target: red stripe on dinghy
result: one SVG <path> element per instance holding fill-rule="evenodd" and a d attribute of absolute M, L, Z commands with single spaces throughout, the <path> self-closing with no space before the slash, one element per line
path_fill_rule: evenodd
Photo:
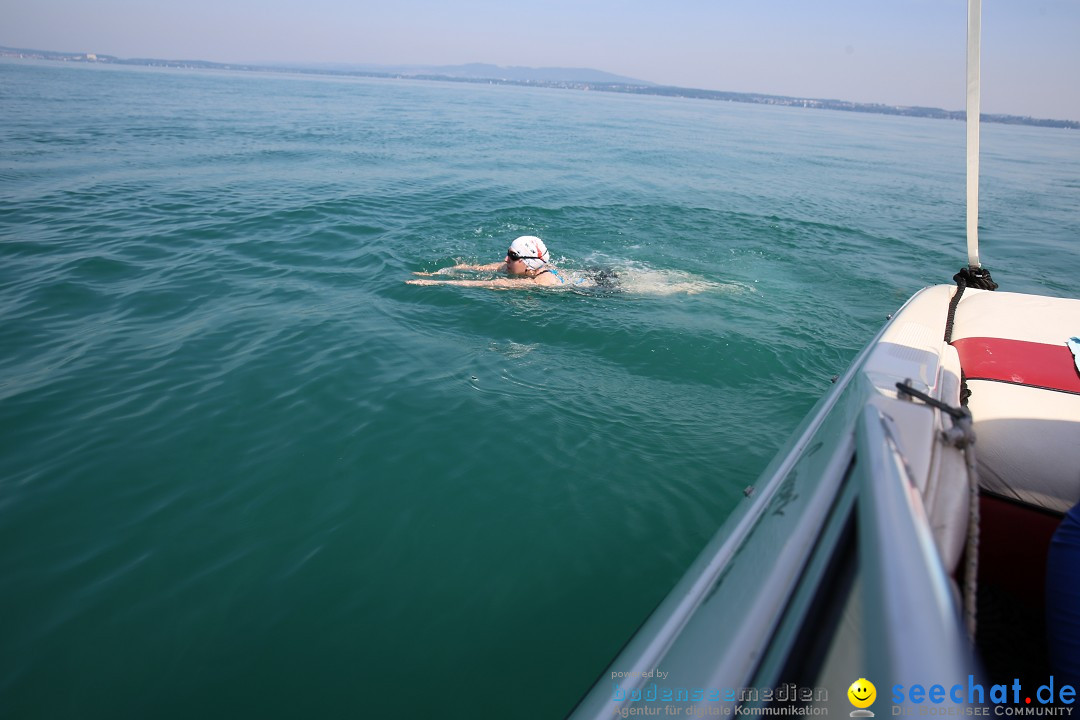
<path fill-rule="evenodd" d="M 1080 374 L 1077 370 L 1072 353 L 1065 344 L 1055 345 L 999 338 L 974 337 L 954 340 L 952 344 L 957 350 L 965 377 L 969 380 L 990 380 L 1080 394 Z"/>

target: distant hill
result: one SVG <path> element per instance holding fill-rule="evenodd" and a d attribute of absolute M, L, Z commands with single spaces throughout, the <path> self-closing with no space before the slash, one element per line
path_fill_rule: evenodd
<path fill-rule="evenodd" d="M 345 72 L 356 72 L 402 76 L 434 76 L 470 80 L 492 80 L 529 83 L 590 83 L 623 84 L 639 86 L 649 86 L 654 84 L 641 80 L 617 75 L 589 68 L 566 68 L 554 67 L 536 68 L 515 66 L 505 67 L 492 64 L 478 63 L 433 66 L 427 65 L 393 65 L 309 63 L 301 64 L 292 64 L 277 63 L 276 66 Z"/>
<path fill-rule="evenodd" d="M 318 63 L 271 63 L 247 64 L 221 63 L 195 60 L 127 59 L 92 53 L 70 53 L 0 47 L 0 57 L 8 57 L 57 61 L 239 71 L 260 71 L 391 78 L 409 78 L 453 82 L 516 85 L 688 98 L 930 118 L 960 120 L 965 118 L 965 111 L 949 111 L 936 108 L 902 106 L 710 90 L 664 86 L 587 68 L 547 68 L 505 67 L 480 63 L 446 66 L 396 66 Z M 1080 121 L 1040 119 L 1033 117 L 982 113 L 982 121 L 1080 130 Z"/>
<path fill-rule="evenodd" d="M 144 58 L 120 58 L 112 55 L 64 52 L 4 47 L 0 46 L 0 56 L 120 64 L 214 68 L 230 69 L 294 71 L 405 77 L 433 77 L 472 81 L 490 80 L 511 83 L 592 83 L 649 87 L 654 83 L 589 68 L 566 68 L 554 67 L 536 68 L 516 66 L 504 67 L 492 64 L 474 63 L 455 65 L 387 65 L 344 63 L 300 63 L 272 62 L 250 63 L 223 63 L 189 59 L 171 60 Z"/>

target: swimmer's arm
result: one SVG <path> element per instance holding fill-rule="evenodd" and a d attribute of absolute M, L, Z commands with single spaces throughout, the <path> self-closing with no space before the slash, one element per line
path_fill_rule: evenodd
<path fill-rule="evenodd" d="M 414 272 L 415 275 L 428 277 L 438 275 L 447 274 L 452 272 L 461 270 L 478 271 L 505 271 L 506 267 L 504 262 L 498 262 L 483 265 L 459 264 L 450 267 L 442 268 L 434 272 Z"/>
<path fill-rule="evenodd" d="M 499 289 L 525 289 L 536 285 L 530 282 L 518 279 L 512 279 L 500 278 L 489 280 L 447 280 L 413 279 L 405 281 L 407 284 L 418 285 L 450 285 L 470 287 L 483 287 Z"/>
<path fill-rule="evenodd" d="M 505 262 L 498 262 L 481 265 L 460 264 L 448 269 L 451 270 L 457 269 L 462 270 L 489 271 L 505 271 L 506 267 Z"/>

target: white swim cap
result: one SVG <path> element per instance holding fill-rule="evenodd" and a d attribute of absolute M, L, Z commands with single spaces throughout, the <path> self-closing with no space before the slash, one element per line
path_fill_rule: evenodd
<path fill-rule="evenodd" d="M 547 247 L 539 237 L 531 236 L 520 236 L 513 241 L 508 250 L 508 255 L 515 255 L 525 261 L 527 267 L 533 270 L 538 270 L 549 261 L 550 256 Z"/>

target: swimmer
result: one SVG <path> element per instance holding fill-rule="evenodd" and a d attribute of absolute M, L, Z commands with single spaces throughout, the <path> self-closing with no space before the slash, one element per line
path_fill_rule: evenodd
<path fill-rule="evenodd" d="M 482 265 L 459 264 L 451 267 L 441 269 L 433 273 L 416 272 L 415 275 L 430 277 L 460 270 L 475 271 L 487 271 L 505 273 L 508 277 L 485 280 L 444 279 L 410 279 L 406 283 L 417 285 L 451 285 L 498 288 L 525 288 L 539 286 L 557 286 L 571 283 L 570 279 L 563 276 L 550 262 L 550 253 L 542 240 L 534 236 L 522 236 L 515 239 L 508 248 L 504 261 Z"/>

